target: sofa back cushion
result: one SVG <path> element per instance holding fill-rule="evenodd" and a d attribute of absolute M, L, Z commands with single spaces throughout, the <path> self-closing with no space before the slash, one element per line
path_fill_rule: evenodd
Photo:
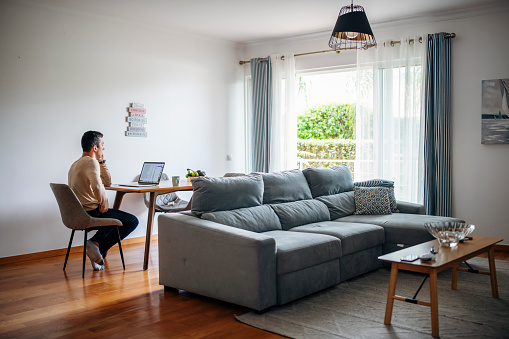
<path fill-rule="evenodd" d="M 292 170 L 269 173 L 261 173 L 264 183 L 263 204 L 273 204 L 297 201 L 311 199 L 312 197 L 311 192 L 305 177 L 301 170 L 296 169 Z"/>
<path fill-rule="evenodd" d="M 210 177 L 199 177 L 192 180 L 193 192 L 191 209 L 193 213 L 198 216 L 206 212 L 210 212 L 239 209 L 240 208 L 252 207 L 261 205 L 263 201 L 263 181 L 261 175 L 248 175 L 250 176 L 227 177 L 220 177 L 216 178 Z"/>
<path fill-rule="evenodd" d="M 328 207 L 330 215 L 330 219 L 333 220 L 350 215 L 352 215 L 355 211 L 355 207 L 354 192 L 352 191 L 326 196 L 322 196 L 315 199 L 322 202 Z"/>
<path fill-rule="evenodd" d="M 311 191 L 313 198 L 326 195 L 331 195 L 353 190 L 353 183 L 351 171 L 346 165 L 341 165 L 337 166 L 333 166 L 328 168 L 309 168 L 302 170 L 305 176 Z"/>
<path fill-rule="evenodd" d="M 263 232 L 278 230 L 282 229 L 279 218 L 271 207 L 267 205 L 258 206 L 227 211 L 210 212 L 202 214 L 201 218 L 222 224 L 258 233 Z"/>
<path fill-rule="evenodd" d="M 326 205 L 320 201 L 311 199 L 285 203 L 270 205 L 278 216 L 283 230 L 288 230 L 294 227 L 306 224 L 330 220 L 330 216 L 329 211 Z"/>

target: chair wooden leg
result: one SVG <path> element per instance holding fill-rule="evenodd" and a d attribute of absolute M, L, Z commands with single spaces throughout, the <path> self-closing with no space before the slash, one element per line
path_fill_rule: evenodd
<path fill-rule="evenodd" d="M 121 239 L 118 225 L 116 228 L 117 230 L 118 240 L 118 244 L 121 258 L 123 266 L 124 271 L 125 270 L 125 266 L 123 253 L 121 243 Z"/>
<path fill-rule="evenodd" d="M 84 241 L 83 258 L 82 274 L 82 278 L 84 278 L 85 269 L 86 259 L 86 252 L 87 240 L 88 230 L 84 230 Z"/>
<path fill-rule="evenodd" d="M 71 235 L 67 251 L 63 268 L 64 272 L 65 270 L 66 266 L 72 243 L 75 232 L 75 231 L 73 228 Z"/>

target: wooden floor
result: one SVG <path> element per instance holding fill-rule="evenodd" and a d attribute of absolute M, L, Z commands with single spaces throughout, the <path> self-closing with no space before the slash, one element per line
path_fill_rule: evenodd
<path fill-rule="evenodd" d="M 62 269 L 64 260 L 62 256 L 0 266 L 0 338 L 92 338 L 97 337 L 122 338 L 282 338 L 280 336 L 245 325 L 235 320 L 233 316 L 243 314 L 251 310 L 242 307 L 185 292 L 165 292 L 158 282 L 158 273 L 157 242 L 153 242 L 148 271 L 142 271 L 144 244 L 124 245 L 126 268 L 124 273 L 117 248 L 113 248 L 108 254 L 105 271 L 93 272 L 87 258 L 85 278 L 81 278 L 82 257 L 81 253 L 71 254 L 65 273 Z"/>
<path fill-rule="evenodd" d="M 233 316 L 247 313 L 249 309 L 184 292 L 165 292 L 158 282 L 157 242 L 153 241 L 148 271 L 142 271 L 143 243 L 124 245 L 126 272 L 122 270 L 121 262 L 116 247 L 109 252 L 105 271 L 93 272 L 87 258 L 85 278 L 81 278 L 82 253 L 71 254 L 66 271 L 62 271 L 63 256 L 28 261 L 0 266 L 0 338 L 89 338 L 93 337 L 146 338 L 282 338 L 277 335 L 253 328 L 236 321 Z M 509 260 L 509 252 L 496 252 L 496 259 Z"/>

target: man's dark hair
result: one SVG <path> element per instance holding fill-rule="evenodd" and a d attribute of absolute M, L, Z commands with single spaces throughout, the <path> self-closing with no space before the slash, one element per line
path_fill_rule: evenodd
<path fill-rule="evenodd" d="M 81 141 L 81 145 L 84 152 L 88 152 L 91 151 L 92 147 L 95 146 L 99 147 L 100 145 L 100 140 L 103 136 L 104 135 L 100 132 L 96 131 L 88 131 L 83 134 Z"/>

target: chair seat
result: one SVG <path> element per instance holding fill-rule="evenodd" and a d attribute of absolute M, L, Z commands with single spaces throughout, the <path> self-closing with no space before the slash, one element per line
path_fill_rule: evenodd
<path fill-rule="evenodd" d="M 189 203 L 188 201 L 178 198 L 174 201 L 173 201 L 166 205 L 157 205 L 156 207 L 156 211 L 169 213 L 173 213 L 182 211 L 186 209 Z"/>

